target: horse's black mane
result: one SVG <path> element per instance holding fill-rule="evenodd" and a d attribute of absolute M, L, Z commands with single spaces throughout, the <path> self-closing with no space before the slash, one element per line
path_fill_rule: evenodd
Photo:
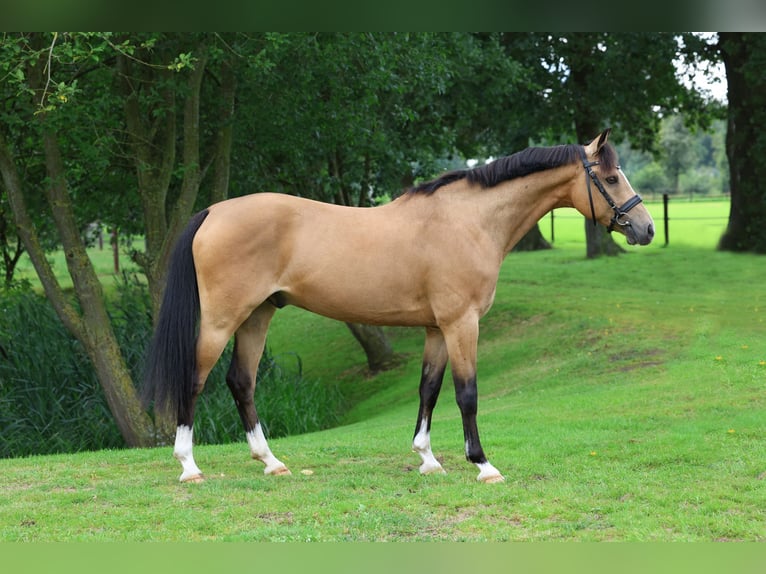
<path fill-rule="evenodd" d="M 467 179 L 469 183 L 477 183 L 483 188 L 493 187 L 504 181 L 572 163 L 580 158 L 580 150 L 582 146 L 570 144 L 550 147 L 531 147 L 508 156 L 503 157 L 484 165 L 470 169 L 450 171 L 433 180 L 419 184 L 409 189 L 409 193 L 418 193 L 431 194 L 441 187 L 462 179 Z M 598 160 L 604 170 L 610 171 L 616 167 L 616 153 L 610 144 L 601 147 Z"/>

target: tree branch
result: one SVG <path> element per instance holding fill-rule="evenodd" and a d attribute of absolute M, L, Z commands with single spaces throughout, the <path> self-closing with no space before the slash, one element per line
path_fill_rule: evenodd
<path fill-rule="evenodd" d="M 181 190 L 169 222 L 163 253 L 169 252 L 169 245 L 174 244 L 177 237 L 190 214 L 197 196 L 199 189 L 201 168 L 200 163 L 200 99 L 201 85 L 207 61 L 206 50 L 204 46 L 199 50 L 203 53 L 197 61 L 188 81 L 189 92 L 184 105 L 183 146 L 183 176 Z"/>
<path fill-rule="evenodd" d="M 2 132 L 0 130 L 0 167 L 19 236 L 23 242 L 48 298 L 69 331 L 73 333 L 82 333 L 84 329 L 81 317 L 64 295 L 63 290 L 57 280 L 50 264 L 45 256 L 45 252 L 28 211 L 22 190 L 22 185 L 18 173 L 13 155 Z"/>

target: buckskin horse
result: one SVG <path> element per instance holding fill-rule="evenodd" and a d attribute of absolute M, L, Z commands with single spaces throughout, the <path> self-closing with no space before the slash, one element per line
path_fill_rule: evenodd
<path fill-rule="evenodd" d="M 258 193 L 219 202 L 194 215 L 177 242 L 170 262 L 165 293 L 148 357 L 143 396 L 156 407 L 177 415 L 177 429 L 173 454 L 182 466 L 181 482 L 198 482 L 204 478 L 192 455 L 194 406 L 209 374 L 231 337 L 235 337 L 233 356 L 226 379 L 241 417 L 252 457 L 264 462 L 266 475 L 290 474 L 288 468 L 271 453 L 254 405 L 256 374 L 270 322 L 277 309 L 290 304 L 341 321 L 380 325 L 425 327 L 425 341 L 419 390 L 420 400 L 412 448 L 422 457 L 421 474 L 445 472 L 433 454 L 430 442 L 431 418 L 449 360 L 463 426 L 466 458 L 479 469 L 477 480 L 487 483 L 504 481 L 503 475 L 489 462 L 480 442 L 477 421 L 477 341 L 480 321 L 493 303 L 501 263 L 517 242 L 552 208 L 573 207 L 586 217 L 626 236 L 628 244 L 650 244 L 654 234 L 654 222 L 619 166 L 606 130 L 588 144 L 530 148 L 475 168 L 449 172 L 410 189 L 389 204 L 368 208 L 338 206 L 284 194 Z"/>

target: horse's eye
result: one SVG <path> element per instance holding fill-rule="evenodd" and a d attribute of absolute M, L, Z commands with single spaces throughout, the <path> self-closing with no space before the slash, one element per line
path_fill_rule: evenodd
<path fill-rule="evenodd" d="M 618 177 L 613 175 L 606 177 L 606 182 L 613 185 L 617 183 L 618 181 Z"/>

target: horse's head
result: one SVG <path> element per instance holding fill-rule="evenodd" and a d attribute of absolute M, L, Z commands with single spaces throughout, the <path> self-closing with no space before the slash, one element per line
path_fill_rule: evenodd
<path fill-rule="evenodd" d="M 629 244 L 648 245 L 654 236 L 654 222 L 648 211 L 641 202 L 641 198 L 633 189 L 630 183 L 620 168 L 614 148 L 606 143 L 611 129 L 607 129 L 580 151 L 584 173 L 582 182 L 578 183 L 573 198 L 574 206 L 586 217 L 602 224 L 611 231 L 615 230 L 625 235 Z"/>

